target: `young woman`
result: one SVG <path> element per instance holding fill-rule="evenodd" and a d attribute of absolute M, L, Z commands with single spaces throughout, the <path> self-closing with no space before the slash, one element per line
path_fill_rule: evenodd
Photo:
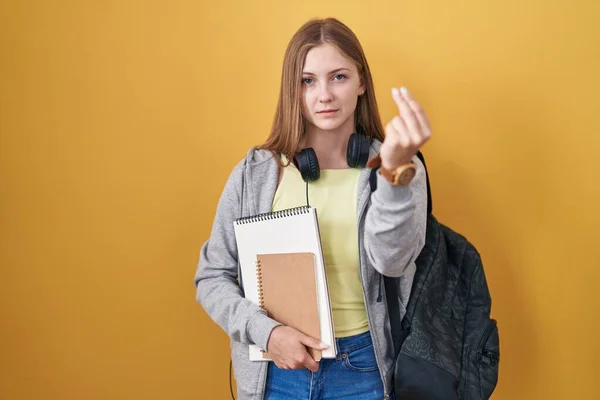
<path fill-rule="evenodd" d="M 231 174 L 220 199 L 209 240 L 203 245 L 195 279 L 198 300 L 213 320 L 225 330 L 231 339 L 232 358 L 238 390 L 238 399 L 388 399 L 392 390 L 392 369 L 394 356 L 386 304 L 382 299 L 382 275 L 400 277 L 401 303 L 406 306 L 415 270 L 415 260 L 424 245 L 426 224 L 426 184 L 423 166 L 414 154 L 432 135 L 426 115 L 406 89 L 392 89 L 392 96 L 400 112 L 383 128 L 377 107 L 371 73 L 360 43 L 352 31 L 338 20 L 331 18 L 306 22 L 292 37 L 285 54 L 279 100 L 271 133 L 263 145 L 251 149 Z M 240 217 L 305 205 L 308 196 L 312 207 L 317 207 L 333 314 L 338 357 L 315 362 L 306 348 L 323 349 L 319 341 L 268 317 L 265 311 L 244 298 L 238 280 L 238 263 L 233 221 Z M 251 343 L 269 352 L 273 362 L 253 362 L 249 360 L 248 347 Z M 376 189 L 372 192 L 369 183 L 371 168 L 380 163 Z M 296 154 L 307 147 L 313 149 L 315 160 L 308 163 Z M 365 143 L 362 156 L 355 149 Z M 308 195 L 305 191 L 306 181 L 310 181 Z"/>

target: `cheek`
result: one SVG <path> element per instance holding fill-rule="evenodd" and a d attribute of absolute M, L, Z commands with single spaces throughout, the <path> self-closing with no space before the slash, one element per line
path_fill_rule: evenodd
<path fill-rule="evenodd" d="M 309 110 L 311 109 L 311 95 L 309 91 L 305 89 L 302 94 L 301 100 L 302 106 L 302 112 L 305 117 L 308 118 L 310 114 Z"/>
<path fill-rule="evenodd" d="M 319 103 L 319 97 L 318 90 L 314 90 L 313 88 L 306 88 L 303 96 L 304 102 L 304 104 L 311 109 L 315 107 L 315 105 Z"/>
<path fill-rule="evenodd" d="M 342 95 L 344 99 L 344 106 L 351 109 L 351 110 L 348 111 L 353 111 L 356 106 L 358 99 L 357 91 L 356 89 L 352 87 L 347 87 L 349 88 L 345 88 Z"/>
<path fill-rule="evenodd" d="M 303 96 L 304 104 L 310 107 L 314 102 L 315 98 L 315 94 L 313 89 L 312 91 L 311 88 L 305 88 L 303 94 Z"/>

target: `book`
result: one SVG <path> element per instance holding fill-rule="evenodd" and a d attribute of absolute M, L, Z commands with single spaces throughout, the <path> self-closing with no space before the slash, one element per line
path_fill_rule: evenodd
<path fill-rule="evenodd" d="M 329 347 L 322 351 L 322 358 L 336 358 L 337 352 L 329 293 L 316 209 L 308 206 L 289 209 L 240 218 L 233 222 L 238 252 L 238 261 L 240 266 L 242 287 L 246 298 L 255 304 L 260 306 L 257 270 L 257 255 L 273 254 L 306 253 L 313 253 L 316 280 L 317 304 L 319 312 L 319 318 L 320 340 Z M 249 360 L 258 361 L 269 360 L 262 355 L 262 349 L 255 345 L 249 345 Z"/>
<path fill-rule="evenodd" d="M 259 298 L 259 304 L 271 318 L 295 329 L 306 335 L 320 340 L 321 336 L 316 284 L 317 278 L 315 266 L 315 257 L 313 253 L 284 253 L 282 254 L 258 254 L 256 260 Z M 309 352 L 315 361 L 319 361 L 322 356 L 321 350 L 309 348 Z M 269 359 L 268 353 L 264 352 L 263 358 Z"/>

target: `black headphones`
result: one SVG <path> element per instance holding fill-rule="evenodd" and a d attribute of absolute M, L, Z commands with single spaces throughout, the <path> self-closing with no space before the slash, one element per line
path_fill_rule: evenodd
<path fill-rule="evenodd" d="M 349 139 L 347 150 L 347 162 L 349 167 L 354 168 L 358 167 L 362 168 L 366 167 L 370 154 L 371 138 L 361 133 L 352 133 Z M 313 148 L 306 148 L 296 153 L 293 161 L 305 182 L 314 181 L 318 180 L 320 176 L 320 170 L 316 154 Z"/>

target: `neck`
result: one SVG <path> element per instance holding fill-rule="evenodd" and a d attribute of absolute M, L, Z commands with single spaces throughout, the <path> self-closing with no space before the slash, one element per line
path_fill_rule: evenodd
<path fill-rule="evenodd" d="M 323 130 L 311 125 L 307 129 L 306 134 L 302 142 L 302 147 L 312 147 L 316 153 L 320 169 L 341 169 L 348 168 L 347 159 L 347 148 L 350 135 L 354 132 L 354 124 L 351 118 L 351 124 L 345 124 L 334 130 Z"/>

